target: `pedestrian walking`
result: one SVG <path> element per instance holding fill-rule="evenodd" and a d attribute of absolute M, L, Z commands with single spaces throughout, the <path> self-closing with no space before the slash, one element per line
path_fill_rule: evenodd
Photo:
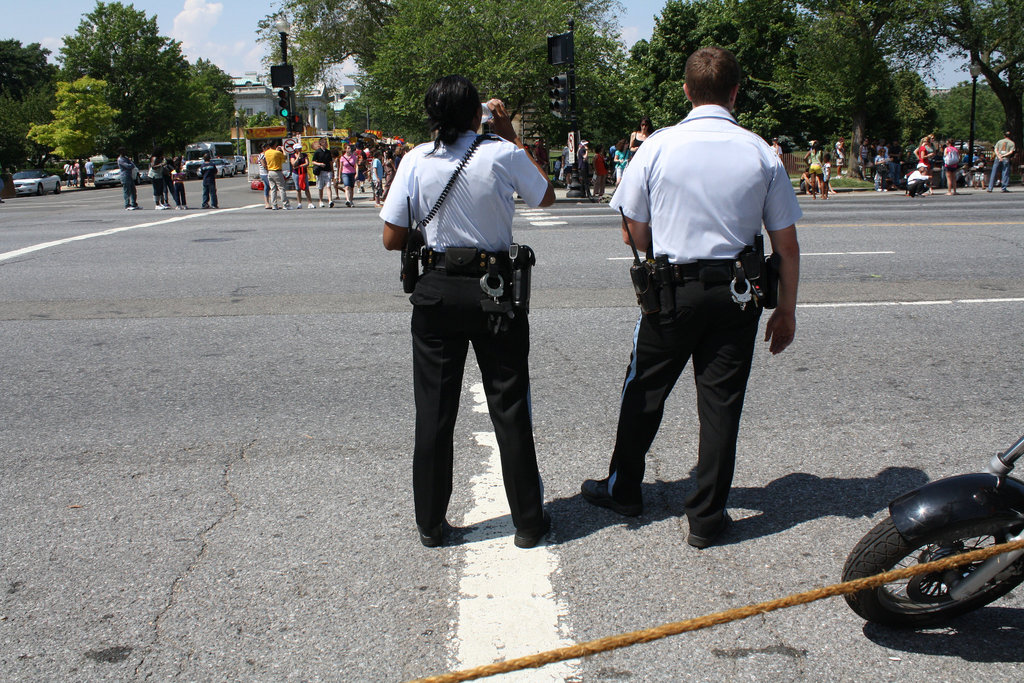
<path fill-rule="evenodd" d="M 778 304 L 767 323 L 766 336 L 771 353 L 779 353 L 794 340 L 799 253 L 795 223 L 802 215 L 787 172 L 775 152 L 761 138 L 739 126 L 732 113 L 739 90 L 740 68 L 732 53 L 720 47 L 705 47 L 694 52 L 685 63 L 684 92 L 694 108 L 681 123 L 651 134 L 634 156 L 610 205 L 624 213 L 623 238 L 641 252 L 650 249 L 659 268 L 659 311 L 641 314 L 633 334 L 633 347 L 621 395 L 617 432 L 607 478 L 583 481 L 582 494 L 586 501 L 630 517 L 643 512 L 642 488 L 646 454 L 658 431 L 666 400 L 688 360 L 692 357 L 700 428 L 695 488 L 683 504 L 689 523 L 688 544 L 701 549 L 716 543 L 730 521 L 725 509 L 733 475 L 741 411 L 751 365 L 761 306 L 738 295 L 751 290 L 736 262 L 755 245 L 764 225 L 775 253 L 781 257 Z"/>

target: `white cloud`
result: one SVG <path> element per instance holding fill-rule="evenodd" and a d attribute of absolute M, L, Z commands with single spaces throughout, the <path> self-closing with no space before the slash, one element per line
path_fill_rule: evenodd
<path fill-rule="evenodd" d="M 192 53 L 197 46 L 208 43 L 208 38 L 223 12 L 223 4 L 218 2 L 208 2 L 204 0 L 185 0 L 183 10 L 175 16 L 171 37 L 181 42 L 185 52 Z"/>

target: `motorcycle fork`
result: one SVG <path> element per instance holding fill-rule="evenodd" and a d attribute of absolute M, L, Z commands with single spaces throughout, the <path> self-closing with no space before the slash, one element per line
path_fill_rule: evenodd
<path fill-rule="evenodd" d="M 1024 555 L 1024 548 L 1000 554 L 990 558 L 983 563 L 968 576 L 950 587 L 948 596 L 957 601 L 963 600 L 982 590 L 987 583 Z M 1024 540 L 1024 529 L 1015 536 L 1008 538 L 1006 542 Z"/>

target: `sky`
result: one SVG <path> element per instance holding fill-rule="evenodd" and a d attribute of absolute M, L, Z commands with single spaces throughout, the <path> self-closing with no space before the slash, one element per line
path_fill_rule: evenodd
<path fill-rule="evenodd" d="M 181 42 L 184 55 L 191 61 L 201 58 L 210 60 L 232 76 L 240 76 L 247 72 L 262 71 L 261 61 L 266 47 L 256 42 L 256 23 L 276 8 L 276 3 L 238 0 L 130 0 L 131 4 L 151 17 L 155 15 L 161 33 Z M 0 28 L 0 39 L 16 39 L 25 44 L 36 42 L 53 51 L 52 60 L 63 43 L 63 37 L 76 31 L 83 15 L 95 8 L 95 2 L 88 0 L 47 0 L 44 14 L 40 15 L 38 6 L 31 2 L 4 2 L 3 24 Z M 654 25 L 654 18 L 663 8 L 665 0 L 623 0 L 624 9 L 619 21 L 623 41 L 630 46 L 639 39 L 650 38 Z M 970 78 L 966 73 L 958 72 L 956 64 L 946 64 L 930 83 L 939 87 L 949 87 Z"/>

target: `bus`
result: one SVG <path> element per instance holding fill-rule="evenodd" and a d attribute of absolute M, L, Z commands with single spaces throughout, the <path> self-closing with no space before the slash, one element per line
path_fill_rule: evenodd
<path fill-rule="evenodd" d="M 184 160 L 185 172 L 188 177 L 197 177 L 205 154 L 209 153 L 212 158 L 221 158 L 234 164 L 235 146 L 230 142 L 199 142 L 186 145 Z"/>

